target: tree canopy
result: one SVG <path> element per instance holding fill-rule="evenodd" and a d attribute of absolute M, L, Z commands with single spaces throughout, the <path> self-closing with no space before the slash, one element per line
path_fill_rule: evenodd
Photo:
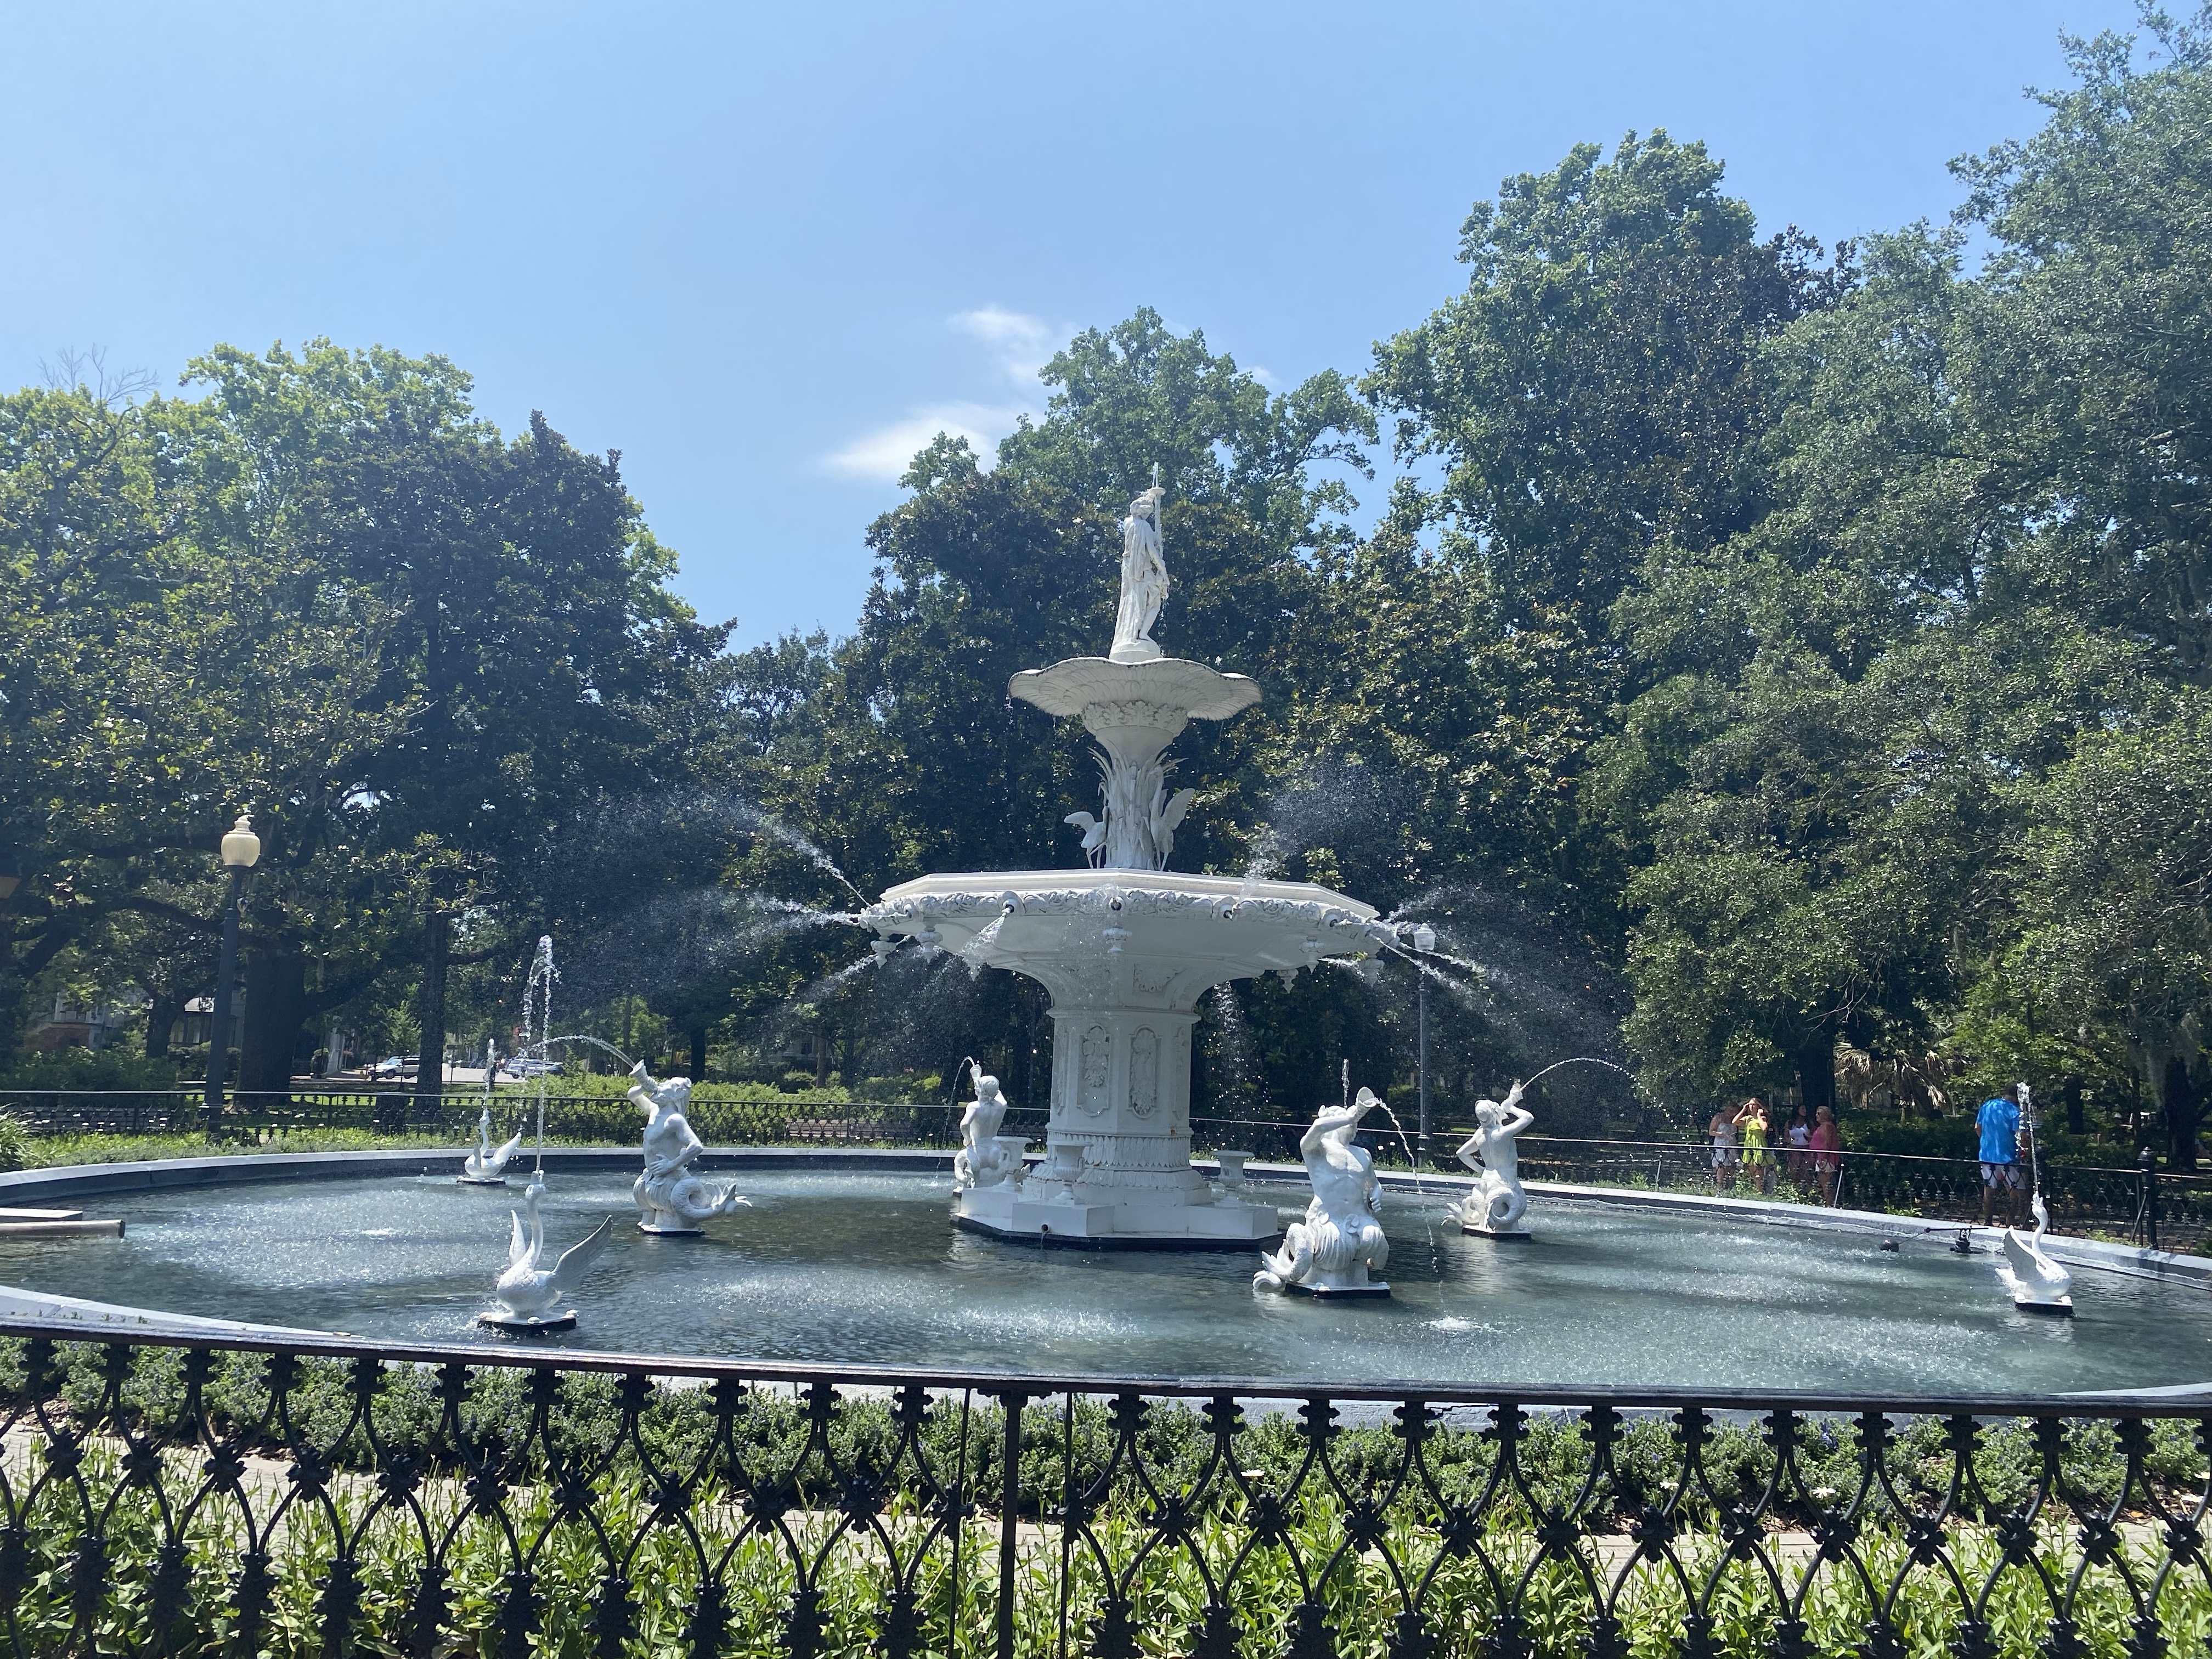
<path fill-rule="evenodd" d="M 214 840 L 248 807 L 269 846 L 249 927 L 249 1073 L 281 1081 L 326 1013 L 411 1040 L 493 1024 L 537 933 L 553 929 L 597 1018 L 690 1040 L 690 1064 L 774 1076 L 803 1033 L 818 1079 L 898 1090 L 977 1054 L 1028 1099 L 1042 1091 L 1050 1036 L 1036 988 L 950 963 L 869 970 L 833 913 L 923 872 L 1077 864 L 1066 815 L 1097 789 L 1080 730 L 1006 697 L 1012 672 L 1100 649 L 1110 632 L 1120 514 L 1158 471 L 1174 585 L 1160 632 L 1170 650 L 1258 679 L 1261 707 L 1179 740 L 1180 777 L 1198 788 L 1176 863 L 1319 880 L 1437 927 L 1460 965 L 1433 1006 L 1448 1102 L 1571 1051 L 1631 1063 L 1635 1093 L 1578 1083 L 1546 1103 L 1553 1127 L 1683 1125 L 1753 1090 L 1868 1106 L 1864 1079 L 1911 1077 L 1922 1109 L 2031 1073 L 2113 1134 L 2161 1133 L 2172 1159 L 2194 1164 L 2212 1015 L 2205 792 L 2212 659 L 2212 9 L 2069 45 L 2071 82 L 2040 97 L 2037 131 L 1957 161 L 1959 215 L 1834 246 L 1762 222 L 1701 142 L 1638 132 L 1504 180 L 1462 226 L 1462 284 L 1359 365 L 1279 390 L 1151 310 L 1074 337 L 1041 371 L 1046 404 L 987 456 L 942 435 L 914 458 L 901 503 L 865 529 L 875 576 L 853 629 L 738 650 L 687 609 L 615 457 L 580 454 L 541 416 L 510 439 L 479 418 L 454 364 L 331 345 L 210 352 L 172 396 L 72 374 L 0 399 L 0 856 L 22 883 L 0 909 L 8 1044 L 58 988 L 137 991 L 158 1027 L 211 975 Z M 1340 1060 L 1402 1089 L 1411 1075 L 1413 977 L 1374 963 L 1216 996 L 1200 1029 L 1201 1110 L 1296 1115 L 1334 1090 Z"/>

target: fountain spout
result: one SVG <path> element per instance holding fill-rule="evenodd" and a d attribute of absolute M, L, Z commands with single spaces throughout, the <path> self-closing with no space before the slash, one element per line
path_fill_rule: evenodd
<path fill-rule="evenodd" d="M 533 1334 L 574 1328 L 577 1318 L 573 1310 L 558 1312 L 559 1304 L 573 1293 L 611 1238 L 612 1218 L 605 1218 L 591 1234 L 561 1255 L 550 1268 L 544 1266 L 545 1239 L 539 1204 L 544 1188 L 542 1178 L 533 1180 L 524 1190 L 524 1213 L 513 1212 L 508 1264 L 494 1284 L 498 1308 L 480 1316 L 483 1322 L 508 1331 Z"/>
<path fill-rule="evenodd" d="M 506 1166 L 519 1152 L 526 1133 L 520 1127 L 511 1139 L 495 1149 L 491 1142 L 491 1120 L 489 1104 L 480 1112 L 478 1149 L 465 1157 L 463 1173 L 458 1179 L 462 1184 L 504 1186 Z"/>

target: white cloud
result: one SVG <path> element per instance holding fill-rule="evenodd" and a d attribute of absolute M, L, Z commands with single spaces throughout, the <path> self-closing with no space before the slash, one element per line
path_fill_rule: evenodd
<path fill-rule="evenodd" d="M 1064 331 L 1054 331 L 1041 319 L 994 305 L 955 314 L 952 325 L 982 343 L 993 353 L 1002 373 L 1026 386 L 1034 384 L 1038 369 L 1048 361 Z"/>
<path fill-rule="evenodd" d="M 966 438 L 987 468 L 994 459 L 997 441 L 1012 430 L 1020 416 L 1042 413 L 1036 372 L 1073 330 L 1056 329 L 1038 318 L 994 304 L 953 314 L 948 324 L 981 345 L 994 372 L 1020 388 L 1013 400 L 1004 404 L 951 400 L 915 409 L 908 416 L 870 431 L 825 459 L 824 466 L 832 472 L 873 482 L 896 482 L 918 453 L 940 432 Z"/>
<path fill-rule="evenodd" d="M 832 471 L 878 482 L 894 483 L 904 473 L 916 454 L 940 432 L 965 438 L 987 465 L 994 456 L 998 441 L 1012 429 L 1022 410 L 958 402 L 921 408 L 908 417 L 867 433 L 827 459 L 825 465 Z"/>

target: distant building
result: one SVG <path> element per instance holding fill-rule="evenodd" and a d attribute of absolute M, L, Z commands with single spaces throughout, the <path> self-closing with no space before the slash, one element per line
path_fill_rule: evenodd
<path fill-rule="evenodd" d="M 70 1003 L 63 994 L 57 993 L 49 1011 L 32 1030 L 27 1045 L 33 1052 L 50 1053 L 76 1046 L 100 1051 L 120 1040 L 143 1018 L 146 1004 L 142 1000 L 124 1000 L 88 1007 Z M 204 1032 L 209 1020 L 204 1012 L 201 1024 Z"/>

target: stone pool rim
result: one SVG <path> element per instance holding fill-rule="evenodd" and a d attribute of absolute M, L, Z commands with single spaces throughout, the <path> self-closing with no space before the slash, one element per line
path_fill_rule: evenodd
<path fill-rule="evenodd" d="M 40 1200 L 276 1182 L 455 1174 L 470 1147 L 458 1145 L 448 1151 L 420 1148 L 282 1153 L 265 1152 L 49 1167 L 0 1174 L 0 1207 L 31 1207 Z M 1902 1240 L 1966 1231 L 1978 1247 L 1994 1251 L 2003 1230 L 1861 1210 L 1826 1208 L 1771 1200 L 1529 1181 L 1528 1192 L 1550 1200 L 1647 1208 L 1770 1225 L 1884 1235 Z M 721 1146 L 708 1148 L 697 1163 L 702 1171 L 780 1169 L 838 1172 L 951 1174 L 953 1154 L 950 1149 Z M 2212 1259 L 2103 1241 L 2046 1234 L 2042 1245 L 2048 1255 L 2072 1266 L 2212 1289 Z M 635 1146 L 548 1147 L 544 1155 L 548 1173 L 635 1170 L 641 1157 Z M 1473 1176 L 1446 1172 L 1378 1171 L 1387 1190 L 1464 1192 L 1474 1185 Z M 1246 1173 L 1267 1186 L 1304 1184 L 1304 1170 L 1297 1164 L 1252 1162 Z M 1213 1170 L 1213 1160 L 1194 1158 L 1194 1166 Z"/>

